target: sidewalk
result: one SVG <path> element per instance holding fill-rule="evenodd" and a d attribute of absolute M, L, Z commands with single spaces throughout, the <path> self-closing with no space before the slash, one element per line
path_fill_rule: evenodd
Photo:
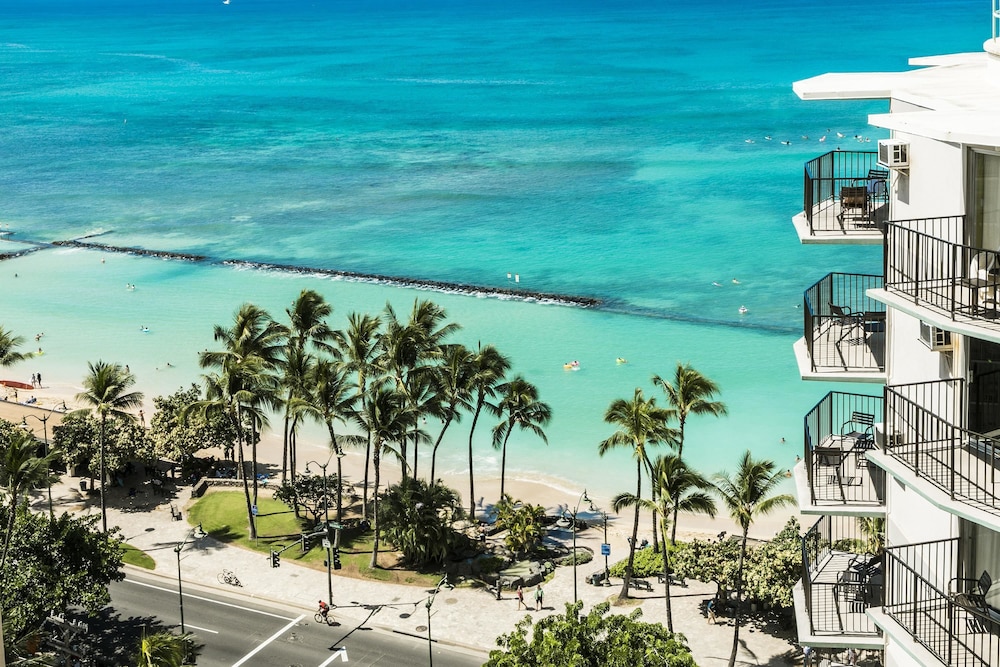
<path fill-rule="evenodd" d="M 206 538 L 187 543 L 180 557 L 184 581 L 292 605 L 312 614 L 319 599 L 327 598 L 327 578 L 325 570 L 313 570 L 285 560 L 278 569 L 270 568 L 268 556 Z M 501 601 L 483 590 L 459 589 L 441 591 L 433 605 L 433 639 L 482 652 L 483 658 L 495 645 L 497 635 L 513 630 L 515 623 L 528 614 L 536 618 L 563 611 L 563 603 L 573 601 L 573 567 L 559 567 L 548 585 L 544 586 L 544 611 L 518 611 L 515 594 L 506 590 Z M 190 486 L 182 486 L 173 502 L 184 514 L 183 522 L 171 519 L 170 498 L 141 494 L 130 507 L 121 489 L 109 488 L 108 526 L 118 526 L 127 542 L 144 551 L 156 561 L 154 573 L 176 582 L 176 555 L 173 548 L 190 534 L 192 527 L 186 520 Z M 341 577 L 333 574 L 335 615 L 343 625 L 367 624 L 425 639 L 427 620 L 425 605 L 428 589 Z M 719 625 L 708 625 L 703 609 L 715 586 L 692 582 L 686 587 L 671 587 L 675 630 L 686 635 L 699 667 L 727 666 L 732 643 L 732 626 L 721 619 Z M 801 664 L 801 653 L 794 644 L 794 631 L 788 631 L 782 639 L 746 626 L 741 631 L 741 648 L 738 665 L 772 665 Z M 65 478 L 51 489 L 56 510 L 88 515 L 100 515 L 99 499 L 84 497 L 79 488 L 80 478 Z M 616 597 L 621 585 L 599 588 L 585 583 L 584 577 L 603 566 L 603 558 L 598 554 L 592 562 L 578 567 L 578 596 L 585 603 L 584 613 L 594 604 Z M 662 586 L 653 582 L 653 592 L 634 592 L 646 622 L 665 622 L 665 607 Z M 603 535 L 601 527 L 578 531 L 577 542 L 599 554 Z M 613 563 L 628 553 L 623 537 L 609 531 Z M 218 583 L 217 577 L 223 568 L 233 570 L 244 587 L 235 589 Z M 33 505 L 39 512 L 48 508 L 44 490 L 33 498 Z M 571 541 L 571 531 L 562 531 L 555 537 Z M 634 607 L 612 608 L 620 613 L 629 613 Z M 533 600 L 531 588 L 525 597 Z"/>

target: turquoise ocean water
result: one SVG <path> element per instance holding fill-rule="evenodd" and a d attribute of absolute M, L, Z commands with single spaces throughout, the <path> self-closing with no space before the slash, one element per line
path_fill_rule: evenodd
<path fill-rule="evenodd" d="M 493 342 L 508 354 L 555 408 L 547 448 L 528 438 L 513 442 L 508 464 L 518 477 L 549 476 L 608 495 L 628 487 L 633 470 L 625 455 L 599 461 L 595 446 L 610 432 L 600 418 L 611 400 L 651 386 L 652 373 L 670 374 L 677 361 L 688 361 L 721 384 L 732 414 L 724 420 L 694 420 L 689 437 L 691 462 L 708 473 L 726 468 L 747 446 L 790 467 L 801 448 L 801 417 L 833 386 L 800 382 L 790 346 L 801 334 L 801 292 L 829 271 L 880 272 L 879 249 L 800 247 L 789 220 L 801 207 L 802 163 L 833 148 L 872 150 L 878 134 L 863 123 L 867 113 L 885 111 L 884 103 L 803 103 L 791 92 L 792 81 L 829 71 L 905 69 L 908 56 L 980 50 L 990 28 L 988 1 L 866 3 L 808 6 L 789 0 L 708 3 L 604 2 L 283 2 L 185 0 L 157 5 L 116 2 L 0 2 L 0 229 L 21 240 L 49 241 L 87 236 L 99 243 L 206 255 L 216 262 L 197 264 L 70 249 L 48 249 L 0 264 L 0 324 L 28 337 L 44 331 L 45 355 L 7 374 L 43 373 L 47 382 L 78 383 L 91 359 L 128 362 L 148 396 L 165 393 L 197 378 L 196 352 L 212 345 L 211 325 L 227 322 L 240 303 L 253 300 L 278 315 L 304 286 L 319 289 L 336 306 L 332 324 L 342 326 L 350 310 L 378 312 L 388 300 L 404 312 L 416 297 L 438 300 L 464 328 L 457 340 Z M 227 258 L 598 297 L 605 305 L 593 310 L 450 294 L 223 266 Z M 457 429 L 444 453 L 446 470 L 462 470 L 464 433 Z M 499 469 L 483 428 L 479 471 Z M 571 358 L 581 361 L 579 373 L 562 370 Z"/>

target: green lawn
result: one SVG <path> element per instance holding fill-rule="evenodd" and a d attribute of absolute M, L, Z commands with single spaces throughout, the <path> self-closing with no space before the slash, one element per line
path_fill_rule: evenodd
<path fill-rule="evenodd" d="M 124 553 L 122 562 L 135 566 L 150 570 L 155 569 L 155 561 L 149 555 L 133 546 L 123 542 Z"/>
<path fill-rule="evenodd" d="M 304 554 L 299 543 L 300 532 L 312 532 L 312 518 L 297 518 L 292 510 L 284 504 L 264 496 L 258 496 L 257 541 L 248 538 L 246 501 L 242 491 L 215 491 L 206 494 L 188 509 L 188 519 L 193 523 L 200 523 L 203 529 L 215 539 L 260 552 L 265 559 L 270 551 L 292 546 L 281 554 L 281 562 L 293 562 L 320 570 L 325 569 L 326 552 L 317 539 Z M 342 567 L 336 574 L 343 576 L 431 587 L 437 584 L 441 576 L 440 572 L 426 573 L 406 569 L 398 565 L 398 553 L 380 551 L 378 569 L 369 569 L 373 532 L 344 529 L 341 534 L 340 552 Z M 383 540 L 380 548 L 386 548 Z"/>

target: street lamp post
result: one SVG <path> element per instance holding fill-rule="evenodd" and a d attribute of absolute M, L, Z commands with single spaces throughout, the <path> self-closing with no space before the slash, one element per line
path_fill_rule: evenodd
<path fill-rule="evenodd" d="M 184 538 L 182 542 L 177 544 L 174 548 L 177 560 L 178 592 L 179 596 L 180 626 L 182 635 L 186 632 L 184 620 L 183 598 L 180 557 L 182 551 L 188 542 L 188 538 L 199 539 L 206 535 L 200 523 Z"/>
<path fill-rule="evenodd" d="M 314 464 L 321 468 L 323 475 L 323 494 L 324 516 L 324 523 L 326 531 L 327 570 L 328 588 L 328 600 L 329 604 L 333 605 L 332 584 L 332 550 L 330 538 L 329 517 L 329 499 L 327 483 L 327 468 L 330 462 L 329 458 L 326 463 L 322 464 L 315 461 L 309 461 L 306 465 L 306 473 L 309 474 L 309 465 Z"/>
<path fill-rule="evenodd" d="M 604 537 L 602 545 L 602 551 L 604 555 L 605 563 L 605 567 L 604 586 L 610 586 L 609 575 L 609 569 L 608 560 L 610 549 L 607 537 L 607 526 L 608 514 L 603 510 L 596 507 L 593 501 L 588 499 L 590 511 L 601 515 L 603 520 L 603 533 Z"/>
<path fill-rule="evenodd" d="M 25 418 L 29 416 L 41 422 L 43 427 L 43 456 L 47 456 L 49 452 L 49 448 L 47 438 L 47 422 L 51 416 L 49 413 L 42 416 L 31 414 L 22 415 L 22 427 L 29 428 Z M 50 518 L 54 517 L 53 502 L 51 492 L 51 476 L 47 484 L 48 503 L 50 512 Z"/>
<path fill-rule="evenodd" d="M 573 565 L 573 576 L 574 606 L 578 600 L 577 565 L 576 538 L 577 530 L 577 516 L 580 506 L 584 501 L 591 502 L 585 489 L 579 499 L 571 514 L 572 520 L 573 547 L 572 551 Z"/>

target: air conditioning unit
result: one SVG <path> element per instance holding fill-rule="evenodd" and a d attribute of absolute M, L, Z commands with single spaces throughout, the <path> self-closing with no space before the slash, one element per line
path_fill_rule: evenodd
<path fill-rule="evenodd" d="M 933 326 L 921 321 L 920 326 L 920 336 L 921 340 L 930 350 L 940 352 L 952 351 L 954 347 L 952 332 Z"/>
<path fill-rule="evenodd" d="M 883 166 L 892 169 L 904 169 L 909 167 L 909 142 L 891 140 L 879 140 L 878 145 L 878 163 Z"/>

